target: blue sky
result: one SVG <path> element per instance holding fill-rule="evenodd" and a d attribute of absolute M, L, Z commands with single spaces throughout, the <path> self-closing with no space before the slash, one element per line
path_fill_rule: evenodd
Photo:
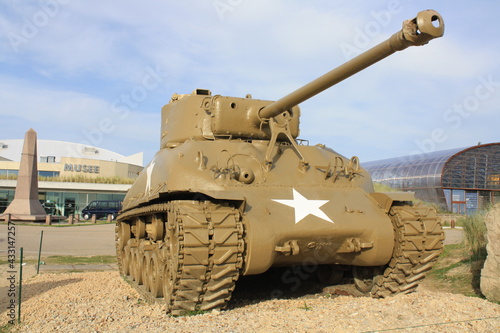
<path fill-rule="evenodd" d="M 29 128 L 35 128 L 39 139 L 58 140 L 89 144 L 127 155 L 143 151 L 147 164 L 159 147 L 160 110 L 173 93 L 189 93 L 197 88 L 208 88 L 215 94 L 244 97 L 249 92 L 254 98 L 275 100 L 348 60 L 355 53 L 376 45 L 400 29 L 402 22 L 429 8 L 437 10 L 445 20 L 445 36 L 422 47 L 414 47 L 398 53 L 301 104 L 301 138 L 309 140 L 311 144 L 322 143 L 347 156 L 358 155 L 361 162 L 417 153 L 500 141 L 500 27 L 497 23 L 500 1 L 343 1 L 254 0 L 112 1 L 41 0 L 37 1 L 0 1 L 0 139 L 21 139 Z"/>

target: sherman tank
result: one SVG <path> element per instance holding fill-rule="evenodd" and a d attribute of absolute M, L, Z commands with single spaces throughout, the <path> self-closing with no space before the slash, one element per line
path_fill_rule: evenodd
<path fill-rule="evenodd" d="M 139 175 L 124 199 L 122 212 L 117 217 L 116 246 L 120 272 L 149 300 L 164 300 L 168 314 L 178 315 L 191 310 L 207 310 L 226 307 L 239 276 L 260 274 L 275 266 L 311 265 L 317 266 L 320 279 L 332 282 L 338 281 L 346 269 L 351 269 L 356 288 L 374 297 L 413 292 L 442 252 L 444 235 L 435 211 L 429 207 L 414 204 L 414 194 L 410 192 L 376 193 L 369 172 L 361 168 L 358 157 L 347 158 L 321 144 L 312 146 L 298 138 L 300 110 L 298 104 L 390 55 L 413 45 L 423 45 L 444 34 L 444 22 L 437 12 L 428 10 L 418 13 L 416 18 L 403 22 L 403 28 L 385 41 L 277 101 L 258 100 L 249 95 L 243 98 L 214 95 L 207 89 L 197 89 L 190 94 L 174 94 L 169 103 L 162 108 L 160 150 Z"/>

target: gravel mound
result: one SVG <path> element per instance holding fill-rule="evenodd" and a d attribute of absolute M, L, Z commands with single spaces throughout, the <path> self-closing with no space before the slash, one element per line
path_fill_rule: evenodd
<path fill-rule="evenodd" d="M 146 304 L 138 293 L 115 271 L 70 273 L 46 273 L 34 276 L 23 283 L 22 324 L 13 330 L 23 332 L 200 332 L 365 332 L 397 329 L 398 332 L 498 332 L 500 328 L 500 306 L 482 299 L 446 293 L 431 292 L 420 289 L 415 293 L 384 299 L 324 294 L 312 294 L 289 299 L 246 300 L 236 299 L 228 310 L 210 312 L 193 316 L 173 317 L 166 315 L 162 304 Z M 0 325 L 5 325 L 8 319 L 4 310 L 1 315 Z"/>

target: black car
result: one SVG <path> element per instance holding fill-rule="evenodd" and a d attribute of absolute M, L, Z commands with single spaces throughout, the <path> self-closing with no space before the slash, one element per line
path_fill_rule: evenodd
<path fill-rule="evenodd" d="M 97 219 L 104 218 L 111 215 L 114 220 L 118 213 L 122 209 L 121 201 L 101 200 L 96 200 L 98 201 L 93 201 L 87 206 L 82 210 L 82 217 L 86 220 L 90 219 L 94 213 Z"/>

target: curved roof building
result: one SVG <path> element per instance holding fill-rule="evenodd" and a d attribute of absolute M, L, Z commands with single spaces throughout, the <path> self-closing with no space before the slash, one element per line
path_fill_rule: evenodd
<path fill-rule="evenodd" d="M 141 166 L 143 165 L 143 152 L 128 156 L 122 155 L 105 149 L 78 143 L 50 140 L 45 140 L 37 139 L 37 151 L 41 162 L 48 157 L 53 160 L 60 161 L 62 157 L 68 157 L 108 161 L 112 161 L 126 163 Z M 0 161 L 12 161 L 19 162 L 23 147 L 24 139 L 16 139 L 0 140 Z"/>
<path fill-rule="evenodd" d="M 126 156 L 101 148 L 78 143 L 37 139 L 37 159 L 39 180 L 38 197 L 48 214 L 59 215 L 80 214 L 82 209 L 94 200 L 123 200 L 126 192 L 130 187 L 132 182 L 143 169 L 143 152 Z M 24 140 L 20 139 L 8 140 L 0 139 L 0 216 L 13 199 L 16 188 Z"/>
<path fill-rule="evenodd" d="M 472 214 L 484 205 L 495 202 L 500 202 L 500 143 L 491 143 L 464 148 L 460 148 L 394 158 L 363 163 L 363 167 L 370 172 L 374 182 L 385 184 L 393 188 L 408 191 L 412 191 L 416 193 L 417 198 L 439 205 L 441 209 L 457 213 Z"/>

